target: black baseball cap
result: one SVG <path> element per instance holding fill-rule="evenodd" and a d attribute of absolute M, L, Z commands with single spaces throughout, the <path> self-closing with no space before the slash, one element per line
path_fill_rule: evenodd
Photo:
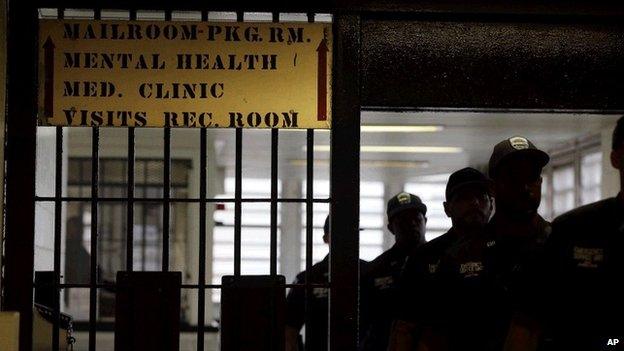
<path fill-rule="evenodd" d="M 524 155 L 528 156 L 533 159 L 540 168 L 544 167 L 548 163 L 550 158 L 547 153 L 537 148 L 531 141 L 524 137 L 520 136 L 515 136 L 504 140 L 495 145 L 489 161 L 489 175 L 491 178 L 495 178 L 498 166 L 505 160 L 513 156 Z"/>
<path fill-rule="evenodd" d="M 471 167 L 466 167 L 451 174 L 447 182 L 445 195 L 448 202 L 458 191 L 467 186 L 480 187 L 484 189 L 488 194 L 492 194 L 492 181 L 485 175 L 481 172 Z"/>
<path fill-rule="evenodd" d="M 410 209 L 416 209 L 426 216 L 427 208 L 426 206 L 418 196 L 406 192 L 402 192 L 397 194 L 390 199 L 387 204 L 387 216 L 388 220 L 389 220 L 398 213 L 405 210 Z"/>

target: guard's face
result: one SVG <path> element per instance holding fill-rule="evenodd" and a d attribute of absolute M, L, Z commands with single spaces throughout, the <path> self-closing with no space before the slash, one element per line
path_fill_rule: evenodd
<path fill-rule="evenodd" d="M 624 145 L 620 145 L 620 147 L 614 150 L 612 150 L 610 157 L 612 166 L 616 169 L 621 173 L 624 173 Z"/>
<path fill-rule="evenodd" d="M 539 206 L 541 199 L 541 185 L 542 181 L 541 172 L 541 167 L 537 166 L 534 160 L 521 156 L 507 161 L 499 167 L 498 174 L 495 183 L 495 188 L 497 207 L 506 209 L 510 214 L 521 215 L 529 215 L 535 213 Z"/>
<path fill-rule="evenodd" d="M 456 192 L 450 200 L 445 203 L 445 210 L 447 214 L 452 220 L 454 226 L 465 228 L 478 228 L 486 225 L 491 215 L 493 207 L 492 198 L 483 187 L 467 186 Z"/>
<path fill-rule="evenodd" d="M 395 235 L 397 243 L 402 244 L 415 244 L 424 242 L 425 236 L 426 217 L 419 211 L 415 209 L 407 209 L 396 214 L 392 219 L 389 225 L 389 230 Z"/>

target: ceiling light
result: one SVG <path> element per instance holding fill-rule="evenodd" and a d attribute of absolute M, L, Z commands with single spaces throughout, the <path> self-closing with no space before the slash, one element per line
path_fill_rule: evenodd
<path fill-rule="evenodd" d="M 409 132 L 413 133 L 426 132 L 438 132 L 444 130 L 444 126 L 438 125 L 362 125 L 360 130 L 364 133 L 405 133 Z M 282 131 L 292 131 L 305 132 L 307 129 L 282 129 Z M 329 129 L 315 129 L 316 132 L 329 132 Z"/>
<path fill-rule="evenodd" d="M 445 128 L 443 126 L 427 125 L 361 125 L 361 132 L 385 132 L 389 133 L 396 132 L 415 132 L 413 133 L 422 132 L 436 132 L 441 131 Z"/>
<path fill-rule="evenodd" d="M 397 161 L 375 160 L 361 160 L 359 165 L 363 168 L 402 168 L 407 169 L 426 168 L 430 165 L 428 161 L 423 161 L 419 160 L 415 161 Z M 304 159 L 294 159 L 290 160 L 290 164 L 294 166 L 307 166 L 307 161 Z M 329 160 L 324 160 L 314 159 L 314 166 L 329 166 Z"/>
<path fill-rule="evenodd" d="M 367 146 L 361 146 L 360 152 L 365 153 L 460 153 L 464 150 L 460 147 L 438 146 L 385 146 L 365 145 Z M 324 152 L 330 152 L 330 145 L 315 145 L 314 148 L 315 151 Z"/>

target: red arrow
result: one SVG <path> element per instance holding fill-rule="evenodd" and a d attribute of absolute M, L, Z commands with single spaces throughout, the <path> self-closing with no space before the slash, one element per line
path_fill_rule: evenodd
<path fill-rule="evenodd" d="M 45 70 L 44 91 L 44 116 L 47 118 L 52 118 L 53 116 L 54 85 L 54 52 L 55 46 L 51 38 L 49 36 L 43 45 L 44 51 L 44 66 Z"/>
<path fill-rule="evenodd" d="M 317 121 L 327 121 L 327 55 L 328 49 L 326 39 L 322 39 L 317 49 L 318 55 L 317 100 Z"/>

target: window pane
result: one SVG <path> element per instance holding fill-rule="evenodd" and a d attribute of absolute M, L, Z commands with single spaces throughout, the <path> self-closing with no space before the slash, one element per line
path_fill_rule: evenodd
<path fill-rule="evenodd" d="M 405 191 L 411 193 L 420 197 L 427 207 L 427 215 L 426 236 L 427 242 L 449 230 L 452 224 L 450 218 L 448 218 L 443 208 L 443 203 L 445 200 L 445 195 L 446 183 L 450 174 L 441 174 L 437 175 L 429 176 L 414 179 L 414 181 L 405 184 Z"/>
<path fill-rule="evenodd" d="M 585 204 L 597 201 L 601 198 L 601 193 L 600 189 L 601 185 L 602 169 L 602 152 L 592 152 L 583 156 L 581 160 L 581 204 Z"/>

